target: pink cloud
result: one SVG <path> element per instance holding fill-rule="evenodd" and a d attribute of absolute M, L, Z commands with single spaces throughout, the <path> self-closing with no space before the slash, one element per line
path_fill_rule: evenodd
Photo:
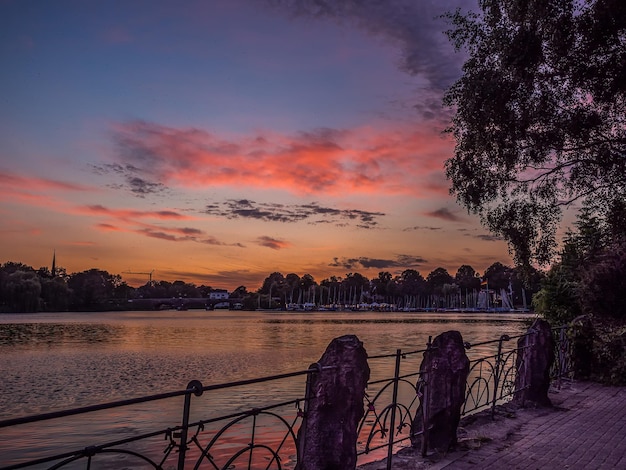
<path fill-rule="evenodd" d="M 118 225 L 107 223 L 99 223 L 95 225 L 96 229 L 107 232 L 121 232 L 132 233 L 152 238 L 175 242 L 179 242 L 190 241 L 204 244 L 213 245 L 245 247 L 240 243 L 228 243 L 222 242 L 213 236 L 207 235 L 205 231 L 196 228 L 188 227 L 168 227 L 145 223 L 138 220 L 134 217 L 128 215 L 138 213 L 140 218 L 152 216 L 153 212 L 144 213 L 139 211 L 119 210 L 113 210 L 105 208 L 102 206 L 87 206 L 88 209 L 93 209 L 95 214 L 100 214 L 108 216 L 115 219 Z M 169 214 L 170 211 L 158 211 L 167 213 L 166 217 L 175 218 L 176 213 Z"/>
<path fill-rule="evenodd" d="M 49 190 L 76 191 L 94 191 L 95 188 L 83 185 L 50 179 L 34 177 L 25 177 L 14 173 L 4 172 L 0 171 L 0 185 L 12 188 L 18 188 L 22 190 L 40 191 Z"/>
<path fill-rule="evenodd" d="M 293 136 L 267 133 L 250 136 L 225 138 L 197 129 L 178 129 L 135 120 L 116 129 L 116 138 L 121 149 L 120 157 L 147 178 L 151 178 L 161 183 L 186 187 L 204 187 L 210 185 L 268 187 L 279 188 L 298 194 L 327 194 L 334 195 L 349 192 L 376 194 L 407 194 L 419 197 L 447 195 L 447 187 L 442 187 L 444 161 L 453 151 L 453 141 L 442 137 L 438 131 L 425 129 L 400 129 L 392 130 L 365 128 L 346 130 L 322 129 Z"/>
<path fill-rule="evenodd" d="M 257 238 L 257 243 L 261 246 L 267 247 L 276 250 L 278 250 L 290 247 L 292 245 L 289 242 L 271 237 L 267 236 L 261 236 Z"/>
<path fill-rule="evenodd" d="M 89 215 L 103 215 L 121 219 L 135 219 L 152 218 L 166 220 L 194 220 L 194 217 L 181 214 L 172 210 L 150 211 L 141 211 L 129 209 L 111 209 L 101 205 L 89 205 L 75 208 L 78 212 Z"/>
<path fill-rule="evenodd" d="M 122 230 L 118 227 L 110 224 L 104 223 L 98 223 L 100 224 L 96 224 L 96 228 L 97 228 L 104 231 L 120 231 Z"/>

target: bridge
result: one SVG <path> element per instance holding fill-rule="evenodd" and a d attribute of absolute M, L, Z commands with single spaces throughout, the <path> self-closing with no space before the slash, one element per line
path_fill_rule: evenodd
<path fill-rule="evenodd" d="M 128 301 L 136 310 L 160 310 L 175 309 L 179 310 L 198 309 L 206 309 L 211 310 L 215 308 L 235 308 L 235 304 L 241 304 L 242 300 L 237 298 L 223 299 L 198 298 L 178 297 L 170 298 L 146 298 L 132 299 Z"/>

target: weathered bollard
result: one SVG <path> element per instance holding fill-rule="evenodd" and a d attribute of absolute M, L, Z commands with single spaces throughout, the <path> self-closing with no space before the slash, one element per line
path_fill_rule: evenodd
<path fill-rule="evenodd" d="M 543 406 L 552 406 L 548 394 L 550 383 L 550 369 L 554 360 L 554 341 L 550 324 L 544 319 L 536 319 L 528 330 L 526 334 L 518 339 L 516 365 L 517 373 L 515 383 L 514 402 L 524 406 L 528 404 Z"/>
<path fill-rule="evenodd" d="M 335 339 L 331 342 L 318 363 L 319 372 L 310 374 L 307 390 L 305 417 L 298 433 L 298 459 L 297 470 L 348 470 L 356 468 L 356 449 L 358 425 L 364 413 L 364 397 L 370 371 L 367 361 L 367 354 L 361 341 L 355 335 L 347 335 Z"/>
<path fill-rule="evenodd" d="M 584 315 L 576 318 L 570 323 L 571 357 L 572 362 L 571 367 L 575 379 L 587 380 L 592 377 L 594 359 L 593 354 L 595 330 L 590 316 Z"/>
<path fill-rule="evenodd" d="M 412 425 L 412 441 L 413 447 L 421 447 L 423 455 L 429 447 L 443 453 L 447 452 L 455 447 L 457 443 L 457 429 L 460 419 L 461 409 L 465 400 L 466 381 L 469 373 L 469 360 L 466 354 L 461 334 L 457 331 L 447 331 L 436 337 L 424 355 L 420 368 L 420 386 L 423 396 Z"/>

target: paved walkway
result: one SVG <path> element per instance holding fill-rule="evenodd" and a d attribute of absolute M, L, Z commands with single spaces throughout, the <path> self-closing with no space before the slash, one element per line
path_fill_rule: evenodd
<path fill-rule="evenodd" d="M 495 421 L 480 419 L 459 429 L 459 439 L 461 450 L 448 454 L 437 461 L 427 461 L 415 455 L 401 455 L 394 456 L 392 469 L 402 470 L 427 469 L 431 470 L 500 469 L 512 470 L 521 469 L 626 469 L 626 387 L 609 387 L 587 382 L 568 382 L 557 392 L 551 392 L 550 397 L 555 407 L 550 409 L 522 409 L 510 414 L 500 413 Z M 384 462 L 379 462 L 375 468 L 385 468 Z"/>

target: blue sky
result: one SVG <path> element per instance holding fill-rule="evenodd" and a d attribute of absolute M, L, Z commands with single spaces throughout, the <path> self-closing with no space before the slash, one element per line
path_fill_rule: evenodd
<path fill-rule="evenodd" d="M 357 271 L 371 278 L 383 270 L 398 274 L 411 267 L 424 275 L 440 265 L 454 274 L 460 265 L 469 264 L 481 272 L 495 261 L 510 263 L 505 244 L 491 236 L 449 196 L 442 163 L 453 154 L 454 143 L 441 133 L 451 114 L 440 105 L 443 91 L 459 76 L 463 57 L 453 52 L 444 35 L 445 24 L 438 16 L 449 9 L 474 6 L 470 1 L 251 1 L 0 1 L 0 217 L 0 260 L 45 266 L 56 249 L 58 263 L 72 272 L 95 267 L 114 273 L 155 270 L 155 278 L 232 288 L 242 284 L 255 289 L 270 272 L 312 274 L 316 280 Z M 146 282 L 142 277 L 122 274 L 131 285 Z"/>

